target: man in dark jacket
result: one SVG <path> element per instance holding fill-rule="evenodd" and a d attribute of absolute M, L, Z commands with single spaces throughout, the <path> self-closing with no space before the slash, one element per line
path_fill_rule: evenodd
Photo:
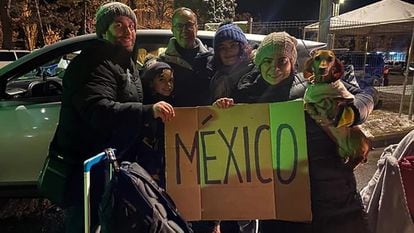
<path fill-rule="evenodd" d="M 312 223 L 310 224 L 271 220 L 260 221 L 260 232 L 265 233 L 269 232 L 292 233 L 344 233 L 348 232 L 361 233 L 369 232 L 360 197 L 356 189 L 356 182 L 353 172 L 339 154 L 337 145 L 310 114 L 305 112 L 306 131 L 311 191 Z M 296 39 L 285 32 L 279 32 L 270 34 L 264 38 L 256 53 L 255 62 L 256 68 L 242 77 L 237 85 L 236 93 L 232 93 L 231 98 L 222 98 L 215 102 L 216 106 L 223 108 L 231 106 L 235 103 L 254 103 L 277 102 L 303 98 L 308 82 L 304 79 L 302 74 L 298 74 L 294 69 L 297 57 L 296 44 Z M 338 113 L 338 117 L 342 117 L 349 121 L 349 125 L 358 125 L 365 121 L 372 110 L 374 103 L 371 95 L 352 85 L 343 82 L 349 92 L 355 95 L 354 102 L 347 106 L 354 113 L 354 117 L 348 118 L 343 113 Z"/>
<path fill-rule="evenodd" d="M 213 56 L 213 52 L 205 47 L 197 36 L 198 27 L 196 14 L 189 8 L 182 7 L 175 10 L 172 17 L 172 31 L 174 37 L 170 39 L 165 53 L 160 55 L 161 60 L 168 63 L 173 69 L 175 78 L 174 106 L 197 106 L 210 104 L 209 91 L 209 87 L 210 79 L 213 74 L 211 61 Z"/>
<path fill-rule="evenodd" d="M 136 33 L 136 17 L 133 11 L 127 5 L 116 2 L 111 2 L 100 7 L 96 15 L 96 33 L 100 39 L 90 46 L 82 51 L 70 64 L 63 79 L 63 85 L 64 89 L 59 123 L 53 141 L 51 142 L 49 156 L 59 156 L 75 166 L 69 177 L 69 182 L 66 187 L 67 191 L 61 204 L 64 209 L 66 232 L 83 232 L 83 180 L 82 165 L 84 160 L 101 152 L 108 147 L 117 148 L 117 156 L 127 156 L 126 152 L 139 138 L 144 122 L 159 118 L 166 122 L 174 116 L 174 111 L 171 105 L 165 102 L 158 102 L 153 105 L 142 105 L 143 93 L 139 76 L 132 57 L 132 51 L 135 43 Z M 91 206 L 92 210 L 92 229 L 97 223 L 97 209 L 104 180 L 100 170 L 98 166 L 99 174 L 92 174 Z"/>
<path fill-rule="evenodd" d="M 180 7 L 173 12 L 172 21 L 172 32 L 174 37 L 170 39 L 165 52 L 160 55 L 160 60 L 169 64 L 174 72 L 174 89 L 172 102 L 174 106 L 181 107 L 190 107 L 207 105 L 211 105 L 211 100 L 209 88 L 211 76 L 213 75 L 212 61 L 213 55 L 213 51 L 207 48 L 203 45 L 201 40 L 197 38 L 198 27 L 196 14 L 191 9 L 184 7 Z M 212 221 L 199 221 L 191 223 L 194 231 L 198 233 L 208 233 L 217 232 L 218 225 Z"/>

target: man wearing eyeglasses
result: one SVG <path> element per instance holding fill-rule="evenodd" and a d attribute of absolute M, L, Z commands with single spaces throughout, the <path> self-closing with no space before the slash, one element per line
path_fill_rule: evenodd
<path fill-rule="evenodd" d="M 198 27 L 196 14 L 190 9 L 185 7 L 181 7 L 176 9 L 173 13 L 172 20 L 172 28 L 173 36 L 169 42 L 165 53 L 160 55 L 160 59 L 168 64 L 173 68 L 175 80 L 173 98 L 173 106 L 178 107 L 189 107 L 207 105 L 211 105 L 210 90 L 209 92 L 210 79 L 214 73 L 212 66 L 213 50 L 208 48 L 202 44 L 201 40 L 197 38 Z M 192 227 L 195 233 L 219 233 L 219 228 L 218 222 L 212 221 L 198 221 L 192 223 Z"/>
<path fill-rule="evenodd" d="M 212 50 L 205 47 L 197 36 L 198 27 L 196 14 L 189 8 L 182 7 L 175 10 L 172 17 L 172 28 L 173 36 L 169 42 L 165 53 L 160 56 L 160 59 L 168 63 L 174 69 L 175 83 L 175 90 L 173 100 L 174 106 L 180 107 L 184 106 L 188 107 L 193 106 L 210 105 L 209 88 L 210 78 L 214 72 L 211 63 L 213 55 Z"/>

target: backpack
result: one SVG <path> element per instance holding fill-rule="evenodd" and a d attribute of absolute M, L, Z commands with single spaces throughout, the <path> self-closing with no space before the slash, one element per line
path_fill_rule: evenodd
<path fill-rule="evenodd" d="M 123 162 L 119 170 L 114 172 L 114 176 L 108 184 L 105 190 L 102 201 L 99 208 L 99 214 L 102 233 L 127 233 L 131 232 L 156 233 L 191 233 L 193 232 L 186 221 L 179 214 L 172 200 L 164 189 L 160 188 L 147 172 L 137 163 Z"/>

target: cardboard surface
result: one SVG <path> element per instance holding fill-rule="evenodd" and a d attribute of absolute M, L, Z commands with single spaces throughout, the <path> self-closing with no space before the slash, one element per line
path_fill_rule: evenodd
<path fill-rule="evenodd" d="M 289 104 L 283 103 L 275 103 L 269 104 L 270 110 L 271 142 L 272 140 L 272 157 L 274 173 L 276 207 L 277 219 L 291 221 L 308 221 L 311 214 L 310 201 L 310 182 L 308 172 L 307 147 L 306 142 L 306 127 L 304 119 L 303 101 L 296 101 Z M 285 109 L 281 113 L 280 109 Z"/>
<path fill-rule="evenodd" d="M 303 101 L 270 104 L 245 104 L 222 110 L 212 107 L 176 108 L 176 118 L 166 124 L 166 156 L 167 190 L 174 200 L 179 210 L 187 220 L 250 219 L 279 219 L 295 221 L 311 221 L 309 179 L 307 165 L 307 157 Z"/>

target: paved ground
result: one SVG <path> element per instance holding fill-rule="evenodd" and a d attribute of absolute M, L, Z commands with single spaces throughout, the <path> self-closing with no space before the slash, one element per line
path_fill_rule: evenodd
<path fill-rule="evenodd" d="M 357 189 L 360 190 L 367 185 L 367 184 L 375 172 L 377 168 L 377 162 L 385 147 L 377 147 L 379 148 L 374 148 L 369 154 L 367 163 L 361 165 L 357 167 L 354 173 L 357 181 Z"/>
<path fill-rule="evenodd" d="M 15 216 L 0 220 L 0 233 L 35 233 L 39 232 L 50 233 L 54 233 L 63 232 L 62 211 L 56 208 L 50 208 L 50 204 L 47 202 L 34 199 L 28 199 L 24 200 L 13 200 L 17 205 L 11 205 L 14 209 L 5 210 L 11 213 L 21 212 L 21 215 Z M 376 170 L 377 166 L 376 165 L 378 159 L 383 151 L 384 147 L 378 147 L 370 152 L 367 163 L 359 166 L 356 170 L 355 174 L 357 181 L 357 187 L 359 191 L 367 184 Z M 41 211 L 33 211 L 33 209 L 43 210 Z"/>
<path fill-rule="evenodd" d="M 388 85 L 390 86 L 386 86 L 378 87 L 377 89 L 382 92 L 393 94 L 402 94 L 404 89 L 404 86 L 402 85 Z M 411 95 L 412 87 L 411 85 L 406 85 L 405 90 L 405 95 L 407 96 Z"/>
<path fill-rule="evenodd" d="M 403 104 L 403 111 L 401 115 L 399 114 L 400 104 L 403 88 L 404 76 L 400 74 L 391 74 L 390 79 L 389 86 L 376 87 L 380 92 L 381 100 L 383 103 L 381 107 L 373 112 L 369 117 L 367 122 L 362 127 L 366 127 L 371 135 L 373 140 L 373 150 L 369 153 L 368 162 L 365 164 L 361 165 L 355 170 L 355 174 L 357 181 L 358 190 L 364 187 L 368 182 L 377 169 L 377 161 L 385 148 L 389 145 L 398 143 L 410 130 L 414 129 L 414 122 L 408 118 L 408 113 L 411 90 L 412 88 L 412 76 L 408 77 Z"/>

